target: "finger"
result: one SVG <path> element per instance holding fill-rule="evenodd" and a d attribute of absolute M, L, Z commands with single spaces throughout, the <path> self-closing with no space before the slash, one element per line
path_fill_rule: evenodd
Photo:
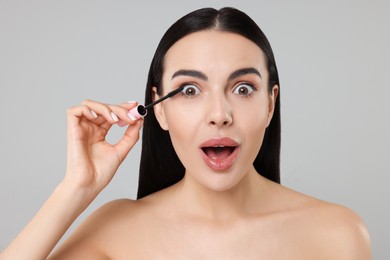
<path fill-rule="evenodd" d="M 118 115 L 119 120 L 117 124 L 122 127 L 126 125 L 130 125 L 134 124 L 137 120 L 131 113 L 129 113 L 130 110 L 138 105 L 138 103 L 136 102 L 133 102 L 129 103 L 125 103 L 118 105 L 109 105 L 112 111 L 117 115 Z"/>
<path fill-rule="evenodd" d="M 121 106 L 127 109 L 131 109 L 139 104 L 138 103 L 137 101 L 127 101 L 129 102 L 125 102 L 118 105 Z"/>
<path fill-rule="evenodd" d="M 82 117 L 84 117 L 91 121 L 95 121 L 97 118 L 98 117 L 95 111 L 91 110 L 88 106 L 82 105 L 80 106 L 75 106 L 68 108 L 67 115 L 68 113 L 68 122 L 72 125 L 77 125 L 79 124 Z"/>
<path fill-rule="evenodd" d="M 109 105 L 94 101 L 90 100 L 84 100 L 82 103 L 82 105 L 89 107 L 89 109 L 93 110 L 99 117 L 102 116 L 106 121 L 111 123 L 112 124 L 118 123 L 119 119 L 115 112 L 114 113 Z M 99 118 L 99 123 L 103 123 L 105 121 L 104 120 Z"/>
<path fill-rule="evenodd" d="M 105 121 L 103 122 L 98 126 L 101 127 L 107 131 L 109 131 L 113 125 L 111 122 Z"/>
<path fill-rule="evenodd" d="M 138 140 L 139 138 L 139 134 L 141 127 L 143 123 L 143 119 L 141 119 L 136 121 L 133 125 L 129 125 L 126 131 L 121 139 L 114 146 L 118 153 L 121 162 L 122 162 Z"/>
<path fill-rule="evenodd" d="M 119 120 L 117 124 L 122 127 L 126 125 L 131 125 L 135 123 L 134 117 L 130 117 L 129 112 L 132 108 L 136 107 L 139 104 L 136 102 L 129 102 L 127 103 L 123 103 L 119 105 L 108 105 L 108 106 L 117 116 Z M 107 122 L 102 122 L 101 126 L 107 129 L 110 127 Z"/>

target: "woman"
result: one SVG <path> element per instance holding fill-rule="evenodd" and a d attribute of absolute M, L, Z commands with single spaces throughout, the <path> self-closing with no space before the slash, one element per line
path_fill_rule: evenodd
<path fill-rule="evenodd" d="M 276 66 L 270 45 L 258 26 L 245 14 L 233 8 L 201 9 L 182 17 L 164 35 L 157 49 L 151 65 L 147 84 L 145 105 L 181 87 L 180 93 L 154 106 L 145 118 L 137 120 L 128 112 L 138 105 L 134 102 L 118 105 L 110 105 L 88 100 L 68 110 L 68 155 L 67 172 L 64 179 L 30 223 L 2 254 L 2 259 L 42 259 L 47 257 L 69 226 L 111 180 L 119 166 L 136 142 L 140 128 L 144 124 L 138 200 L 119 200 L 108 203 L 91 215 L 49 258 L 54 259 L 205 259 L 370 259 L 370 248 L 368 234 L 360 218 L 348 209 L 312 198 L 279 185 L 280 111 L 280 87 Z M 122 139 L 115 146 L 106 142 L 105 138 L 110 128 L 116 123 L 129 125 Z"/>

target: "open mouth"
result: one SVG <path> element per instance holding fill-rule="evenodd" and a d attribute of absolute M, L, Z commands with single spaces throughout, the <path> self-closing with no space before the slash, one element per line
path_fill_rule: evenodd
<path fill-rule="evenodd" d="M 227 158 L 233 153 L 237 146 L 212 146 L 210 147 L 203 147 L 201 148 L 203 151 L 207 156 L 208 157 L 215 160 L 223 160 Z"/>
<path fill-rule="evenodd" d="M 200 147 L 201 155 L 203 159 L 207 166 L 209 166 L 213 170 L 221 172 L 230 168 L 234 163 L 238 155 L 240 149 L 239 143 L 227 137 L 219 138 L 211 139 L 203 143 Z"/>

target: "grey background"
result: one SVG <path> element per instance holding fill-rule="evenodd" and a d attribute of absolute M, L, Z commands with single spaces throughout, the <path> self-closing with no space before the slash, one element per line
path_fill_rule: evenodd
<path fill-rule="evenodd" d="M 78 1 L 36 1 L 0 0 L 0 203 L 1 207 L 0 236 L 0 249 L 4 248 L 17 234 L 40 207 L 64 176 L 66 155 L 66 109 L 88 98 L 110 103 L 117 103 L 132 100 L 142 101 L 148 68 L 156 46 L 165 30 L 182 15 L 197 8 L 208 6 L 216 7 L 235 6 L 247 13 L 259 24 L 269 38 L 275 54 L 281 81 L 282 105 L 282 181 L 284 185 L 321 199 L 341 204 L 354 210 L 365 220 L 372 237 L 374 259 L 390 259 L 390 254 L 386 247 L 390 239 L 388 223 L 390 217 L 388 184 L 390 171 L 389 160 L 390 105 L 388 101 L 390 93 L 388 81 L 390 53 L 389 46 L 390 5 L 388 1 L 229 1 Z M 112 182 L 70 228 L 70 233 L 78 223 L 98 207 L 111 200 L 124 197 L 135 198 L 140 150 L 139 142 L 121 167 Z M 116 126 L 108 138 L 114 142 L 123 131 Z"/>

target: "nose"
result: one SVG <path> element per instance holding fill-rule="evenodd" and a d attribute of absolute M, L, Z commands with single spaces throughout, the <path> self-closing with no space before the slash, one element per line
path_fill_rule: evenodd
<path fill-rule="evenodd" d="M 231 125 L 233 121 L 232 110 L 232 109 L 226 97 L 212 97 L 209 103 L 208 125 L 219 127 L 227 126 Z"/>

